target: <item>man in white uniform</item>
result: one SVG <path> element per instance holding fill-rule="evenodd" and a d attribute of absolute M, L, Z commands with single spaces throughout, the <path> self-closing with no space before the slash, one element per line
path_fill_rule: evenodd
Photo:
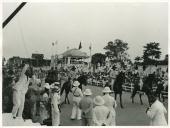
<path fill-rule="evenodd" d="M 30 78 L 31 78 L 33 74 L 32 73 L 30 69 L 30 71 L 28 70 L 29 66 L 30 65 L 25 64 L 25 65 L 21 73 L 21 75 L 18 82 L 14 85 L 13 90 L 13 104 L 12 115 L 14 119 L 17 117 L 21 118 L 22 120 L 22 115 L 24 107 L 25 99 L 25 95 L 28 89 L 28 86 L 30 82 Z M 18 112 L 18 116 L 17 114 Z"/>

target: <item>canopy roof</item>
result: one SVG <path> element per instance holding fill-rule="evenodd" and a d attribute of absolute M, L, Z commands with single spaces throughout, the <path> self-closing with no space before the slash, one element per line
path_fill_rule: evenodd
<path fill-rule="evenodd" d="M 68 50 L 62 54 L 63 57 L 67 57 L 80 58 L 87 58 L 88 57 L 87 54 L 88 53 L 82 52 L 78 49 L 75 48 L 73 49 Z"/>

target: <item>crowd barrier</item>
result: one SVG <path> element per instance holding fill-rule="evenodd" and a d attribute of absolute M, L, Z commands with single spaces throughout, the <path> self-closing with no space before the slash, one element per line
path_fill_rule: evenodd
<path fill-rule="evenodd" d="M 89 80 L 88 78 L 88 84 L 93 86 L 104 87 L 104 85 L 103 81 L 100 81 L 99 79 L 99 81 L 95 79 L 90 78 Z M 134 89 L 133 84 L 127 84 L 127 83 L 122 86 L 123 87 L 123 91 L 132 93 L 133 89 Z M 162 96 L 161 94 L 161 96 L 167 99 L 168 97 L 168 92 L 164 91 L 161 91 Z M 142 91 L 138 91 L 136 92 L 144 95 L 146 94 Z M 155 92 L 157 87 L 153 87 L 153 91 Z"/>

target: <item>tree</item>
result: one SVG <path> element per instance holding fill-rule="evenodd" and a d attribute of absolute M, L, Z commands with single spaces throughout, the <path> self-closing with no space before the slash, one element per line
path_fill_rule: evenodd
<path fill-rule="evenodd" d="M 115 39 L 117 40 L 114 40 L 114 42 L 110 41 L 110 43 L 109 41 L 106 47 L 105 45 L 104 49 L 107 51 L 105 53 L 107 57 L 109 57 L 112 62 L 114 62 L 118 61 L 123 64 L 125 63 L 123 62 L 128 60 L 128 54 L 126 52 L 128 49 L 128 44 L 125 42 L 119 39 Z"/>
<path fill-rule="evenodd" d="M 138 56 L 136 57 L 135 57 L 134 61 L 135 59 L 135 63 L 140 63 L 143 59 L 143 58 Z"/>
<path fill-rule="evenodd" d="M 144 52 L 143 56 L 144 62 L 149 61 L 147 60 L 152 60 L 159 59 L 161 54 L 160 48 L 159 47 L 159 43 L 151 42 L 145 45 L 147 46 L 144 46 Z"/>
<path fill-rule="evenodd" d="M 96 67 L 99 62 L 101 66 L 103 64 L 105 63 L 106 56 L 104 54 L 100 53 L 94 53 L 96 54 L 92 55 L 92 65 L 93 63 Z"/>

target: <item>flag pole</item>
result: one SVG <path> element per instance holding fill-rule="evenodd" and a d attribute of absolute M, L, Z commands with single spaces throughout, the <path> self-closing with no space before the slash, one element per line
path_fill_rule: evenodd
<path fill-rule="evenodd" d="M 92 59 L 91 55 L 91 51 L 92 47 L 90 42 L 90 73 L 91 71 L 91 63 Z"/>

